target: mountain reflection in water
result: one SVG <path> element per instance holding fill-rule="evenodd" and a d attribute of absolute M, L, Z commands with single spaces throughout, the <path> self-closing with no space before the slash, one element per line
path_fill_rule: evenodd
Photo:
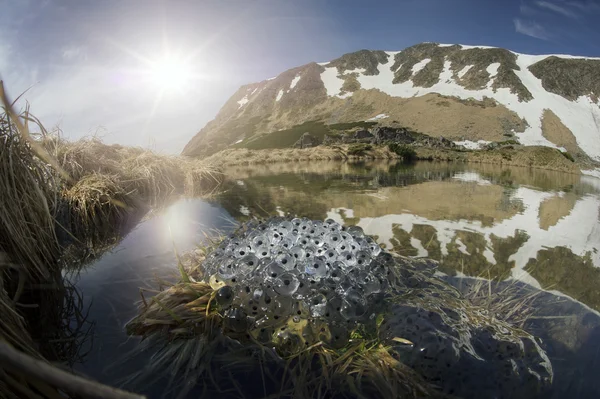
<path fill-rule="evenodd" d="M 176 280 L 178 275 L 173 247 L 182 252 L 193 248 L 195 244 L 218 231 L 227 232 L 233 228 L 232 219 L 242 222 L 254 217 L 291 214 L 321 220 L 329 217 L 345 224 L 357 224 L 389 249 L 405 255 L 438 259 L 443 277 L 463 288 L 468 287 L 469 278 L 497 280 L 489 288 L 493 295 L 516 281 L 544 290 L 537 298 L 535 316 L 523 327 L 542 338 L 555 372 L 552 398 L 575 397 L 596 397 L 600 392 L 600 381 L 592 375 L 600 365 L 600 256 L 600 180 L 574 175 L 522 168 L 503 168 L 496 165 L 478 165 L 419 163 L 410 166 L 386 163 L 356 164 L 329 162 L 279 164 L 234 168 L 225 171 L 230 178 L 219 195 L 210 200 L 182 200 L 137 227 L 113 250 L 79 275 L 76 283 L 90 307 L 90 320 L 96 323 L 94 346 L 77 370 L 105 383 L 122 386 L 153 398 L 177 394 L 167 390 L 168 370 L 158 370 L 155 384 L 146 386 L 132 385 L 126 378 L 144 368 L 152 353 L 139 355 L 130 361 L 125 361 L 140 342 L 128 337 L 123 327 L 137 312 L 140 289 L 158 289 L 157 278 Z"/>

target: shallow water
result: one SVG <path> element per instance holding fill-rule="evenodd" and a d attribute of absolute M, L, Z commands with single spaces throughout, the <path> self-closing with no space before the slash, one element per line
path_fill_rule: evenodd
<path fill-rule="evenodd" d="M 136 362 L 120 363 L 139 342 L 128 338 L 123 329 L 124 324 L 135 315 L 141 287 L 157 289 L 157 277 L 176 280 L 174 247 L 180 252 L 188 250 L 216 230 L 227 232 L 233 228 L 232 220 L 244 221 L 250 218 L 289 214 L 318 219 L 331 218 L 341 223 L 359 225 L 388 249 L 409 256 L 439 259 L 441 272 L 454 278 L 468 277 L 518 280 L 544 291 L 537 318 L 528 324 L 532 332 L 542 336 L 555 370 L 554 397 L 593 397 L 600 394 L 600 387 L 590 373 L 600 365 L 600 251 L 600 180 L 573 175 L 520 168 L 424 163 L 408 166 L 382 163 L 362 164 L 321 163 L 297 163 L 235 168 L 227 171 L 231 178 L 220 195 L 210 201 L 182 200 L 139 225 L 118 246 L 80 274 L 76 284 L 90 307 L 90 320 L 96 323 L 93 346 L 77 370 L 106 383 L 117 384 L 143 366 L 145 359 L 137 357 Z M 164 394 L 163 383 L 143 390 L 153 398 Z"/>

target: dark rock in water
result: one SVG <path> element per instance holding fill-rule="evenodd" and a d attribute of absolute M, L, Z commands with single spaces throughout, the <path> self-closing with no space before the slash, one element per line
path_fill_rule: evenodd
<path fill-rule="evenodd" d="M 331 348 L 346 348 L 354 331 L 375 331 L 375 338 L 390 349 L 395 357 L 445 394 L 469 398 L 527 398 L 542 394 L 552 381 L 552 367 L 546 355 L 533 337 L 467 302 L 455 288 L 435 277 L 435 261 L 398 257 L 384 251 L 357 226 L 345 227 L 330 219 L 324 222 L 305 219 L 273 218 L 263 222 L 250 222 L 220 243 L 204 260 L 202 278 L 217 290 L 217 302 L 226 321 L 225 328 L 235 334 L 246 330 L 256 341 L 275 347 L 280 354 L 292 354 L 322 341 Z"/>
<path fill-rule="evenodd" d="M 320 144 L 320 140 L 316 137 L 307 132 L 305 132 L 298 141 L 294 144 L 294 148 L 298 148 L 302 149 L 305 148 L 309 148 L 317 146 Z"/>

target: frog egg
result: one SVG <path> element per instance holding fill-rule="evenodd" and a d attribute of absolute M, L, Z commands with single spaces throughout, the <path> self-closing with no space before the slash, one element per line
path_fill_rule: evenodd
<path fill-rule="evenodd" d="M 379 293 L 382 289 L 382 285 L 380 281 L 374 276 L 370 273 L 364 271 L 359 274 L 357 281 L 360 281 L 364 295 L 367 296 L 371 294 Z"/>
<path fill-rule="evenodd" d="M 341 242 L 334 247 L 335 249 L 338 253 L 342 253 L 350 250 L 350 246 L 349 241 L 345 240 Z"/>
<path fill-rule="evenodd" d="M 252 299 L 256 302 L 260 302 L 263 298 L 264 294 L 264 290 L 261 288 L 255 288 L 252 294 Z"/>
<path fill-rule="evenodd" d="M 326 262 L 331 262 L 336 261 L 338 254 L 334 249 L 326 249 L 321 256 L 322 256 L 328 261 Z"/>
<path fill-rule="evenodd" d="M 313 259 L 306 262 L 305 267 L 305 273 L 310 277 L 319 279 L 323 277 L 326 277 L 327 273 L 327 268 L 326 263 L 319 259 Z"/>
<path fill-rule="evenodd" d="M 348 251 L 343 251 L 345 252 L 342 252 L 338 255 L 337 260 L 343 263 L 346 267 L 346 268 L 350 267 L 354 267 L 357 263 L 357 260 L 353 253 Z"/>
<path fill-rule="evenodd" d="M 253 254 L 249 254 L 240 259 L 236 262 L 235 266 L 239 275 L 246 275 L 254 271 L 259 265 L 259 259 L 255 256 Z"/>
<path fill-rule="evenodd" d="M 246 245 L 240 245 L 236 247 L 236 248 L 233 252 L 233 256 L 237 258 L 242 258 L 250 253 L 250 247 Z"/>
<path fill-rule="evenodd" d="M 273 244 L 278 245 L 279 243 L 283 238 L 282 234 L 276 231 L 272 231 L 268 236 L 270 244 Z"/>
<path fill-rule="evenodd" d="M 274 281 L 280 276 L 284 274 L 287 270 L 280 265 L 278 261 L 272 261 L 264 270 L 264 272 L 266 279 L 270 281 Z"/>
<path fill-rule="evenodd" d="M 293 332 L 288 330 L 280 330 L 275 333 L 274 343 L 277 348 L 278 352 L 282 355 L 287 356 L 298 353 L 306 347 L 301 336 Z"/>
<path fill-rule="evenodd" d="M 312 317 L 320 317 L 324 316 L 326 312 L 327 302 L 327 298 L 322 294 L 317 294 L 310 297 L 308 301 L 309 306 Z"/>
<path fill-rule="evenodd" d="M 311 295 L 312 291 L 309 280 L 307 279 L 306 275 L 302 274 L 298 276 L 299 284 L 297 289 L 295 293 L 294 292 L 294 297 L 298 299 L 305 299 L 309 297 Z"/>
<path fill-rule="evenodd" d="M 371 256 L 365 251 L 358 251 L 355 256 L 356 258 L 356 263 L 359 267 L 363 268 L 369 265 L 371 261 Z"/>
<path fill-rule="evenodd" d="M 332 232 L 325 235 L 325 238 L 328 246 L 334 248 L 342 242 L 343 242 L 343 240 L 340 234 L 336 232 Z"/>
<path fill-rule="evenodd" d="M 270 256 L 270 247 L 266 246 L 267 245 L 264 245 L 254 248 L 254 255 L 258 258 L 265 258 L 269 256 Z"/>
<path fill-rule="evenodd" d="M 251 245 L 253 248 L 257 248 L 268 245 L 269 244 L 269 240 L 268 239 L 265 235 L 261 234 L 259 234 L 254 237 L 251 241 Z"/>
<path fill-rule="evenodd" d="M 347 233 L 350 235 L 355 239 L 364 236 L 364 232 L 363 229 L 357 226 L 350 226 L 349 228 L 348 226 Z"/>
<path fill-rule="evenodd" d="M 283 273 L 274 280 L 273 289 L 274 287 L 275 292 L 281 295 L 288 296 L 292 296 L 297 290 L 300 283 L 298 279 L 293 274 L 287 273 Z"/>
<path fill-rule="evenodd" d="M 287 253 L 284 252 L 284 253 L 277 255 L 275 259 L 281 266 L 283 268 L 289 271 L 295 269 L 296 265 L 296 258 Z"/>
<path fill-rule="evenodd" d="M 317 235 L 318 236 L 313 236 L 310 240 L 311 244 L 319 248 L 324 246 L 325 245 L 325 241 L 322 237 Z"/>
<path fill-rule="evenodd" d="M 348 329 L 344 326 L 337 323 L 333 324 L 333 323 L 329 325 L 330 338 L 328 343 L 331 347 L 336 349 L 340 349 L 344 347 L 348 344 L 350 336 Z"/>
<path fill-rule="evenodd" d="M 291 234 L 286 236 L 284 236 L 282 240 L 279 242 L 279 246 L 284 249 L 287 250 L 291 249 L 294 245 L 296 241 L 296 237 L 292 238 Z"/>
<path fill-rule="evenodd" d="M 299 245 L 295 245 L 297 246 L 292 247 L 290 251 L 289 252 L 290 255 L 296 259 L 296 261 L 304 260 L 305 256 L 305 251 L 303 247 Z"/>
<path fill-rule="evenodd" d="M 374 241 L 373 241 L 369 243 L 369 249 L 373 257 L 375 257 L 379 255 L 382 251 L 381 247 Z"/>
<path fill-rule="evenodd" d="M 221 307 L 225 307 L 230 305 L 231 304 L 233 299 L 234 293 L 231 287 L 229 286 L 224 286 L 220 288 L 219 288 L 216 293 L 216 298 L 217 302 Z"/>
<path fill-rule="evenodd" d="M 324 221 L 325 226 L 326 225 L 329 226 L 337 224 L 338 223 L 334 220 L 330 218 L 329 218 Z"/>
<path fill-rule="evenodd" d="M 226 280 L 230 279 L 236 276 L 235 259 L 231 258 L 222 259 L 217 268 L 217 274 L 221 279 Z"/>
<path fill-rule="evenodd" d="M 298 228 L 299 233 L 306 234 L 311 229 L 312 225 L 313 224 L 309 222 L 311 221 L 305 220 L 307 221 L 302 221 Z"/>
<path fill-rule="evenodd" d="M 359 318 L 365 314 L 367 309 L 366 305 L 367 305 L 366 299 L 363 296 L 357 289 L 349 289 L 344 293 L 340 313 L 343 318 L 347 320 L 354 320 Z"/>
<path fill-rule="evenodd" d="M 248 327 L 248 323 L 246 313 L 242 310 L 238 308 L 234 308 L 229 310 L 225 312 L 225 324 L 227 328 L 235 332 L 244 332 Z"/>
<path fill-rule="evenodd" d="M 342 279 L 344 276 L 343 263 L 338 261 L 334 261 L 331 265 L 329 269 L 329 278 L 331 278 L 335 283 L 339 283 Z"/>
<path fill-rule="evenodd" d="M 294 299 L 290 296 L 276 295 L 278 294 L 274 293 L 273 298 L 272 305 L 269 309 L 272 311 L 274 320 L 280 320 L 284 317 L 288 316 L 291 314 L 294 302 Z"/>
<path fill-rule="evenodd" d="M 297 241 L 297 245 L 306 246 L 310 244 L 311 237 L 306 235 L 300 235 Z"/>
<path fill-rule="evenodd" d="M 312 245 L 307 245 L 304 249 L 304 259 L 308 260 L 313 259 L 316 255 L 317 257 L 317 247 L 316 247 Z"/>

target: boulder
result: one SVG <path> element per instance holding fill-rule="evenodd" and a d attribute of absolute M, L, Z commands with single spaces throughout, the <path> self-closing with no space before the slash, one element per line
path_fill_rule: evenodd
<path fill-rule="evenodd" d="M 368 130 L 362 129 L 357 131 L 353 134 L 353 138 L 356 140 L 367 140 L 374 139 L 374 135 L 369 132 Z"/>
<path fill-rule="evenodd" d="M 409 144 L 414 143 L 415 139 L 411 133 L 405 128 L 379 127 L 375 127 L 372 131 L 376 144 L 383 144 L 387 142 L 393 142 L 401 144 Z"/>
<path fill-rule="evenodd" d="M 318 146 L 320 144 L 320 140 L 316 137 L 311 135 L 309 132 L 305 132 L 298 141 L 294 144 L 293 148 L 299 148 L 301 149 L 314 147 Z"/>

